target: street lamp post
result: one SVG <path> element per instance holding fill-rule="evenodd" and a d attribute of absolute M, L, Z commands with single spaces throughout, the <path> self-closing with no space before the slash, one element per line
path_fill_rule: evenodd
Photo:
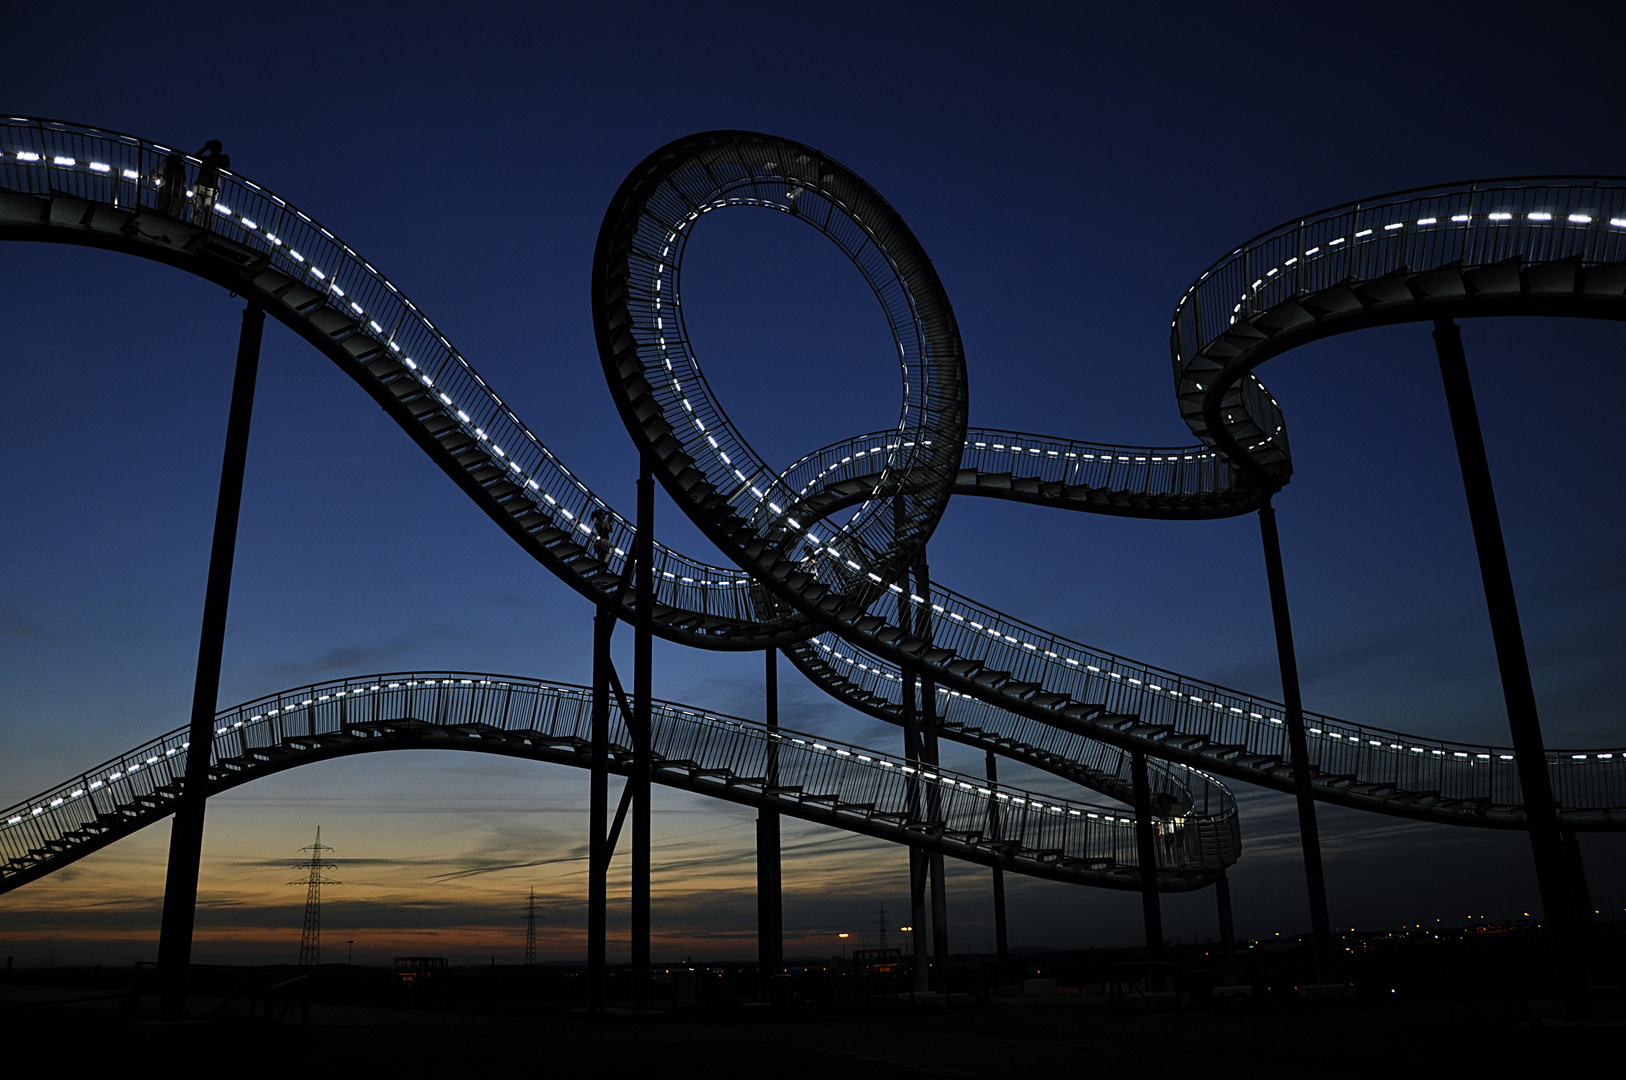
<path fill-rule="evenodd" d="M 837 934 L 842 944 L 842 959 L 845 965 L 847 944 L 850 934 L 846 932 L 842 932 Z"/>

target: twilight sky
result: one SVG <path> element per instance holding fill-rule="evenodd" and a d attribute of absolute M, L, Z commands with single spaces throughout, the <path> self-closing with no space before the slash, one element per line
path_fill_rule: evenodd
<path fill-rule="evenodd" d="M 590 253 L 606 204 L 628 169 L 681 134 L 726 126 L 770 131 L 812 144 L 852 167 L 899 209 L 935 260 L 966 340 L 974 425 L 1139 444 L 1186 445 L 1169 378 L 1168 317 L 1191 279 L 1252 234 L 1323 206 L 1426 183 L 1534 173 L 1626 174 L 1619 59 L 1626 19 L 1615 5 L 1370 5 L 1319 21 L 1306 5 L 825 5 L 812 9 L 656 4 L 283 7 L 275 19 L 227 6 L 165 28 L 113 4 L 9 12 L 0 109 L 117 129 L 190 149 L 219 137 L 240 173 L 289 198 L 406 290 L 528 424 L 590 486 L 630 512 L 636 458 L 603 384 L 589 314 Z M 0 253 L 0 359 L 10 403 L 0 437 L 0 806 L 14 802 L 187 720 L 240 303 L 207 283 L 124 255 L 15 244 Z M 519 552 L 346 376 L 275 323 L 262 354 L 220 704 L 320 678 L 449 667 L 587 682 L 590 611 L 577 595 Z M 1298 471 L 1277 501 L 1308 709 L 1404 731 L 1501 744 L 1509 741 L 1477 567 L 1428 326 L 1417 323 L 1324 341 L 1268 363 L 1260 373 L 1285 408 Z M 198 960 L 293 960 L 303 897 L 287 864 L 320 823 L 343 866 L 325 920 L 328 946 L 354 938 L 358 963 L 405 952 L 516 959 L 526 889 L 545 897 L 544 952 L 563 959 L 584 953 L 586 777 L 574 771 L 467 754 L 407 752 L 318 765 L 251 784 L 210 803 L 203 872 Z M 1621 747 L 1625 583 L 1609 398 L 1598 391 L 1622 361 L 1626 327 L 1554 320 L 1477 320 L 1464 329 L 1549 746 Z M 930 545 L 934 579 L 1026 620 L 1112 652 L 1274 697 L 1280 693 L 1256 522 L 1140 523 L 959 498 Z M 772 463 L 894 421 L 901 393 L 881 310 L 834 247 L 777 214 L 710 214 L 688 250 L 685 308 L 705 373 L 743 432 Z M 1333 924 L 1366 928 L 1532 910 L 1536 891 L 1524 838 L 1321 808 Z M 0 898 L 0 949 L 26 963 L 153 958 L 167 823 Z M 685 794 L 656 791 L 655 957 L 754 955 L 752 813 Z M 906 854 L 890 845 L 786 822 L 786 951 L 825 955 L 907 905 Z M 1243 807 L 1244 858 L 1232 871 L 1239 934 L 1308 927 L 1289 799 L 1234 784 Z M 1137 897 L 1023 880 L 1010 885 L 1015 945 L 1129 945 L 1141 935 Z M 699 653 L 656 642 L 656 694 L 726 713 L 761 717 L 761 657 Z M 898 730 L 849 712 L 782 664 L 782 724 L 890 748 Z M 956 949 L 992 947 L 986 870 L 951 871 L 951 937 Z M 1595 906 L 1626 916 L 1626 842 L 1584 840 Z M 1170 936 L 1215 935 L 1211 894 L 1164 900 Z M 659 535 L 682 549 L 723 561 L 662 495 Z M 1100 801 L 1009 765 L 1003 778 Z M 615 903 L 625 898 L 625 852 L 611 878 Z M 630 680 L 630 631 L 616 650 Z"/>

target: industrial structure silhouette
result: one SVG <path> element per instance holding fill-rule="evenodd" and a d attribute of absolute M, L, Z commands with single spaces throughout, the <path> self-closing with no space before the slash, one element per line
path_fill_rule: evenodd
<path fill-rule="evenodd" d="M 86 245 L 165 262 L 246 297 L 191 723 L 32 798 L 0 815 L 0 892 L 44 875 L 174 813 L 161 954 L 167 1013 L 182 1011 L 206 796 L 295 765 L 387 748 L 466 749 L 588 767 L 593 775 L 589 904 L 590 1007 L 602 1008 L 607 864 L 631 818 L 633 985 L 636 1004 L 649 990 L 650 785 L 657 782 L 758 808 L 760 923 L 765 971 L 778 964 L 778 814 L 906 844 L 911 853 L 912 926 L 932 929 L 940 963 L 947 955 L 942 857 L 1144 896 L 1148 949 L 1162 947 L 1158 893 L 1214 886 L 1229 935 L 1226 871 L 1240 853 L 1236 805 L 1219 776 L 1292 793 L 1297 801 L 1322 978 L 1332 979 L 1315 801 L 1445 824 L 1528 831 L 1563 993 L 1583 1013 L 1587 999 L 1581 919 L 1570 868 L 1575 831 L 1626 829 L 1626 753 L 1547 749 L 1542 742 L 1494 500 L 1455 318 L 1500 314 L 1626 319 L 1626 180 L 1553 177 L 1471 182 L 1391 194 L 1291 220 L 1237 247 L 1197 278 L 1171 319 L 1171 357 L 1180 413 L 1200 442 L 1180 448 L 1131 447 L 970 427 L 966 364 L 948 297 L 929 259 L 899 215 L 867 183 L 820 150 L 754 132 L 712 132 L 677 140 L 641 163 L 614 194 L 593 260 L 594 320 L 603 372 L 641 461 L 636 510 L 630 517 L 589 492 L 393 282 L 306 213 L 251 181 L 223 170 L 211 203 L 159 203 L 170 148 L 119 134 L 54 121 L 0 121 L 0 238 Z M 369 675 L 288 690 L 217 711 L 218 676 L 260 337 L 265 313 L 297 332 L 354 379 L 515 543 L 592 604 L 595 657 L 592 687 L 542 683 L 522 676 L 437 671 Z M 1401 322 L 1432 322 L 1471 512 L 1511 725 L 1511 747 L 1456 744 L 1303 711 L 1272 499 L 1293 472 L 1283 413 L 1254 370 L 1288 349 L 1341 332 Z M 1277 703 L 1067 641 L 932 581 L 925 549 L 955 493 L 1032 503 L 1066 510 L 1188 522 L 1258 513 L 1285 702 Z M 786 469 L 761 461 L 709 389 L 684 329 L 679 283 L 684 248 L 694 222 L 720 208 L 755 207 L 796 217 L 850 257 L 881 302 L 904 375 L 899 425 L 804 456 Z M 761 724 L 662 701 L 653 696 L 650 642 L 654 636 L 705 650 L 765 651 L 768 721 Z M 866 714 L 903 727 L 901 754 L 841 744 L 779 727 L 775 658 L 781 652 L 824 691 Z M 1021 760 L 1135 808 L 1133 813 L 1017 790 L 994 779 L 995 755 Z M 716 567 L 655 540 L 654 483 L 734 563 Z M 958 775 L 937 766 L 939 739 L 985 751 L 987 776 Z M 618 621 L 634 627 L 634 670 L 629 694 L 609 659 Z M 927 935 L 912 932 L 915 978 L 925 988 Z M 609 771 L 630 777 L 611 822 Z"/>
<path fill-rule="evenodd" d="M 343 884 L 338 881 L 323 876 L 324 870 L 337 869 L 337 864 L 327 861 L 324 853 L 333 851 L 332 847 L 321 843 L 321 831 L 318 825 L 313 843 L 300 851 L 309 853 L 309 857 L 294 864 L 296 868 L 305 872 L 305 876 L 288 884 L 306 886 L 306 901 L 298 963 L 300 967 L 321 965 L 321 910 L 322 890 L 326 886 Z"/>

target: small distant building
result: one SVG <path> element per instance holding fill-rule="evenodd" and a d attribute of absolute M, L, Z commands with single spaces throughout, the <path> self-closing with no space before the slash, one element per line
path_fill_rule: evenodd
<path fill-rule="evenodd" d="M 392 980 L 396 989 L 396 996 L 409 1006 L 442 1005 L 448 993 L 449 965 L 447 957 L 413 956 L 397 956 L 392 959 Z"/>
<path fill-rule="evenodd" d="M 878 974 L 890 974 L 901 970 L 902 963 L 900 950 L 895 948 L 855 949 L 852 954 L 854 966 L 861 970 L 865 970 Z"/>

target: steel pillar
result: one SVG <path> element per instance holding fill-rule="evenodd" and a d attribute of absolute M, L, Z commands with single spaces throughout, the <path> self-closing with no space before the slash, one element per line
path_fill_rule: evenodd
<path fill-rule="evenodd" d="M 930 993 L 930 962 L 927 943 L 926 926 L 926 895 L 929 861 L 924 852 L 912 846 L 910 850 L 911 927 L 909 936 L 911 949 L 912 977 L 912 991 L 916 993 Z"/>
<path fill-rule="evenodd" d="M 1163 933 L 1157 881 L 1156 845 L 1153 833 L 1151 799 L 1145 753 L 1132 752 L 1132 781 L 1135 803 L 1137 851 L 1141 883 L 1141 891 L 1148 960 L 1160 961 L 1163 953 Z"/>
<path fill-rule="evenodd" d="M 633 789 L 631 903 L 631 954 L 634 1009 L 649 1008 L 651 901 L 651 727 L 654 572 L 653 562 L 654 484 L 649 460 L 641 455 L 637 494 L 637 531 L 635 539 L 636 573 L 633 718 L 630 725 L 634 752 L 629 781 Z"/>
<path fill-rule="evenodd" d="M 607 602 L 598 605 L 594 620 L 594 635 L 590 765 L 590 836 L 588 898 L 588 1010 L 601 1013 L 605 1005 L 607 918 L 607 883 L 610 854 L 608 842 L 608 740 L 610 705 L 610 647 L 615 621 L 615 609 Z"/>
<path fill-rule="evenodd" d="M 1586 877 L 1579 837 L 1575 832 L 1566 830 L 1560 834 L 1564 849 L 1573 902 L 1577 912 L 1582 934 L 1587 936 L 1591 932 L 1595 914 Z"/>
<path fill-rule="evenodd" d="M 993 900 L 996 946 L 996 987 L 1004 983 L 1008 969 L 1008 945 L 1006 907 L 1003 870 L 997 867 L 992 869 Z M 986 775 L 990 790 L 997 790 L 997 754 L 990 748 L 986 753 Z M 1000 838 L 999 804 L 997 799 L 992 799 L 989 804 L 990 822 L 990 836 Z"/>
<path fill-rule="evenodd" d="M 776 810 L 765 807 L 759 810 L 757 824 L 757 877 L 759 968 L 762 994 L 766 1000 L 771 990 L 771 980 L 783 967 L 782 879 L 780 815 Z M 765 655 L 766 722 L 769 733 L 778 732 L 777 649 L 769 648 Z M 770 739 L 767 749 L 767 767 L 766 786 L 770 791 L 778 785 L 777 743 Z"/>
<path fill-rule="evenodd" d="M 933 961 L 937 974 L 938 989 L 942 992 L 948 992 L 949 947 L 945 865 L 942 853 L 932 853 L 929 857 L 931 893 L 931 913 Z M 935 766 L 937 762 L 934 754 L 927 759 L 929 764 Z"/>
<path fill-rule="evenodd" d="M 1260 524 L 1285 706 L 1285 715 L 1313 934 L 1318 981 L 1325 984 L 1332 980 L 1330 921 L 1324 877 L 1300 687 L 1277 525 L 1273 506 L 1267 501 L 1258 513 Z"/>
<path fill-rule="evenodd" d="M 1222 868 L 1215 883 L 1215 892 L 1221 943 L 1221 959 L 1226 985 L 1236 985 L 1237 977 L 1234 967 L 1235 955 L 1233 913 L 1228 877 Z"/>
<path fill-rule="evenodd" d="M 252 301 L 243 311 L 219 487 L 189 729 L 186 766 L 172 827 L 159 946 L 161 1016 L 172 1021 L 184 1015 L 214 730 L 224 638 L 251 418 L 264 321 L 264 310 Z"/>
<path fill-rule="evenodd" d="M 1550 928 L 1560 993 L 1573 1016 L 1591 1014 L 1584 943 L 1558 824 L 1555 802 L 1502 531 L 1459 327 L 1451 318 L 1437 319 L 1433 333 L 1453 429 L 1499 667 L 1546 925 Z"/>
<path fill-rule="evenodd" d="M 948 993 L 949 933 L 944 855 L 935 852 L 930 855 L 932 947 L 940 991 Z M 920 682 L 922 757 L 925 763 L 934 767 L 940 765 L 938 745 L 936 686 L 932 680 L 923 676 Z M 930 599 L 930 576 L 925 550 L 921 550 L 915 563 L 913 587 L 915 594 Z M 929 610 L 916 605 L 913 634 L 930 644 L 932 636 Z M 935 787 L 929 790 L 928 798 L 932 804 L 934 822 L 941 821 L 941 796 Z"/>
<path fill-rule="evenodd" d="M 913 976 L 913 992 L 920 993 L 929 992 L 929 964 L 926 935 L 926 884 L 930 865 L 927 853 L 911 845 L 909 867 L 911 907 L 910 936 Z M 917 674 L 912 665 L 900 664 L 900 700 L 904 731 L 904 756 L 917 769 L 917 776 L 911 783 L 910 814 L 917 821 L 928 815 L 928 807 L 922 804 L 918 773 L 923 757 L 923 745 L 917 709 Z M 903 593 L 898 596 L 897 624 L 904 633 L 912 636 L 914 628 L 908 614 L 907 597 L 911 590 L 910 572 L 906 567 L 899 583 Z M 895 496 L 893 502 L 895 535 L 902 536 L 905 514 L 902 496 Z"/>
<path fill-rule="evenodd" d="M 912 845 L 909 849 L 911 912 L 910 942 L 912 954 L 914 991 L 923 993 L 930 990 L 926 932 L 926 887 L 929 864 L 927 853 Z M 915 676 L 912 668 L 906 665 L 902 667 L 903 679 L 901 687 L 904 719 L 905 757 L 918 771 L 912 783 L 910 815 L 919 820 L 924 809 L 921 804 L 918 772 L 921 762 L 921 741 L 915 705 Z"/>

